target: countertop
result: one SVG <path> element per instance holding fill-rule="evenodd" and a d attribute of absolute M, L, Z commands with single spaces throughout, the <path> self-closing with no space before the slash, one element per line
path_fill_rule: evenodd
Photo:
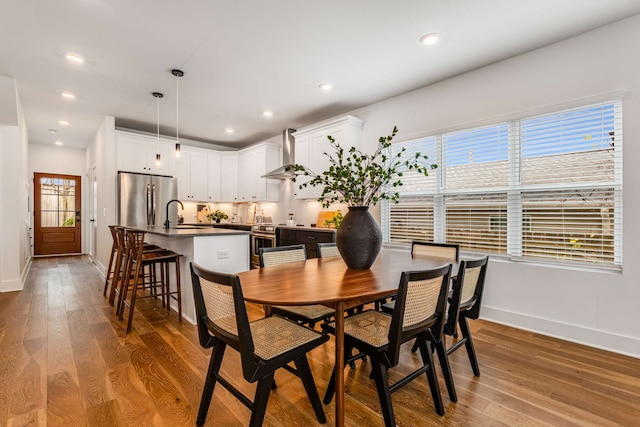
<path fill-rule="evenodd" d="M 235 235 L 250 235 L 251 231 L 242 230 L 226 229 L 201 226 L 184 226 L 177 228 L 172 228 L 166 229 L 160 226 L 154 226 L 156 227 L 137 228 L 137 230 L 145 231 L 146 233 L 168 237 L 174 237 L 178 238 L 185 237 L 224 236 Z"/>
<path fill-rule="evenodd" d="M 337 229 L 333 228 L 321 227 L 299 226 L 284 226 L 278 225 L 276 229 L 297 230 L 307 231 L 322 232 L 335 233 Z"/>

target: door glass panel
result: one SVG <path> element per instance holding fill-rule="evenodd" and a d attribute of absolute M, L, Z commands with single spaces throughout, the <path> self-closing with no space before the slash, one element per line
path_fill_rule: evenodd
<path fill-rule="evenodd" d="M 75 202 L 76 188 L 76 181 L 72 179 L 45 178 L 40 179 L 41 189 L 41 226 L 46 227 L 74 227 L 76 210 Z"/>

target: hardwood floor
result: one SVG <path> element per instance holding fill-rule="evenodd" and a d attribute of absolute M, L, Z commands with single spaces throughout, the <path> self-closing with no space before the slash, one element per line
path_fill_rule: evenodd
<path fill-rule="evenodd" d="M 194 426 L 209 355 L 198 344 L 195 327 L 186 323 L 178 325 L 175 312 L 168 316 L 151 299 L 139 304 L 130 335 L 124 333 L 125 324 L 116 320 L 112 309 L 102 295 L 103 279 L 86 257 L 34 258 L 24 291 L 0 294 L 0 426 L 85 425 L 89 426 L 146 425 Z M 482 375 L 474 378 L 464 350 L 455 351 L 451 359 L 459 402 L 450 403 L 438 369 L 446 413 L 444 417 L 435 415 L 426 378 L 419 378 L 393 395 L 397 423 L 404 426 L 461 425 L 519 426 L 524 425 L 578 426 L 640 425 L 640 360 L 579 345 L 484 321 L 474 321 L 472 327 Z M 302 426 L 317 425 L 300 381 L 284 370 L 276 374 L 278 388 L 272 392 L 265 419 L 265 426 Z M 359 361 L 355 369 L 346 368 L 346 424 L 352 426 L 370 426 L 383 425 L 374 384 L 368 377 L 370 367 Z M 242 426 L 248 424 L 250 412 L 222 387 L 216 387 L 207 422 L 211 426 Z M 333 363 L 333 346 L 332 341 L 312 352 L 310 362 L 320 394 L 324 393 Z M 237 352 L 229 350 L 221 368 L 245 392 L 252 395 L 255 387 L 243 381 Z M 418 358 L 407 344 L 402 353 L 402 364 L 391 371 L 393 379 L 410 370 Z M 334 405 L 324 405 L 329 425 L 334 425 Z M 249 304 L 250 317 L 262 316 L 262 308 Z"/>

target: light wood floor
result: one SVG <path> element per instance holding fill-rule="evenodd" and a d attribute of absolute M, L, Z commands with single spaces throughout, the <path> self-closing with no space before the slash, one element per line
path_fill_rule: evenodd
<path fill-rule="evenodd" d="M 169 317 L 149 299 L 139 306 L 132 333 L 125 335 L 123 324 L 114 319 L 111 308 L 102 296 L 103 279 L 86 257 L 34 259 L 24 291 L 0 294 L 0 426 L 51 425 L 83 425 L 94 426 L 137 425 L 194 426 L 209 355 L 199 347 L 194 327 L 186 323 L 179 326 L 174 312 Z M 449 402 L 443 381 L 441 385 L 446 412 L 444 418 L 435 415 L 426 378 L 419 378 L 392 396 L 398 425 L 507 426 L 535 425 L 574 426 L 640 425 L 640 360 L 602 351 L 483 321 L 475 321 L 473 330 L 482 376 L 474 378 L 463 349 L 450 357 L 459 399 L 457 404 Z M 298 378 L 284 371 L 276 374 L 278 388 L 272 392 L 265 420 L 265 426 L 308 426 L 317 424 Z M 350 426 L 383 426 L 374 385 L 368 377 L 369 366 L 357 361 L 357 369 L 346 368 L 346 423 Z M 248 423 L 250 412 L 222 387 L 216 387 L 206 425 L 215 426 L 242 426 Z M 319 391 L 323 394 L 332 368 L 333 346 L 331 342 L 311 353 L 311 365 Z M 248 393 L 252 394 L 255 386 L 246 384 L 242 378 L 237 354 L 232 349 L 225 356 L 222 370 Z M 407 372 L 418 360 L 406 347 L 402 354 L 402 362 L 392 373 Z M 334 425 L 334 405 L 325 405 L 329 425 Z M 262 316 L 261 310 L 252 304 L 250 316 Z"/>

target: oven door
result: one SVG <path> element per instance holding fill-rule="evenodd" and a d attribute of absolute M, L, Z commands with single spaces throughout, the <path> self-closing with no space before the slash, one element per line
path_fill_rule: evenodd
<path fill-rule="evenodd" d="M 259 255 L 259 248 L 268 248 L 275 247 L 275 234 L 257 234 L 254 232 L 252 239 L 252 263 L 254 267 L 258 268 L 260 264 Z"/>

